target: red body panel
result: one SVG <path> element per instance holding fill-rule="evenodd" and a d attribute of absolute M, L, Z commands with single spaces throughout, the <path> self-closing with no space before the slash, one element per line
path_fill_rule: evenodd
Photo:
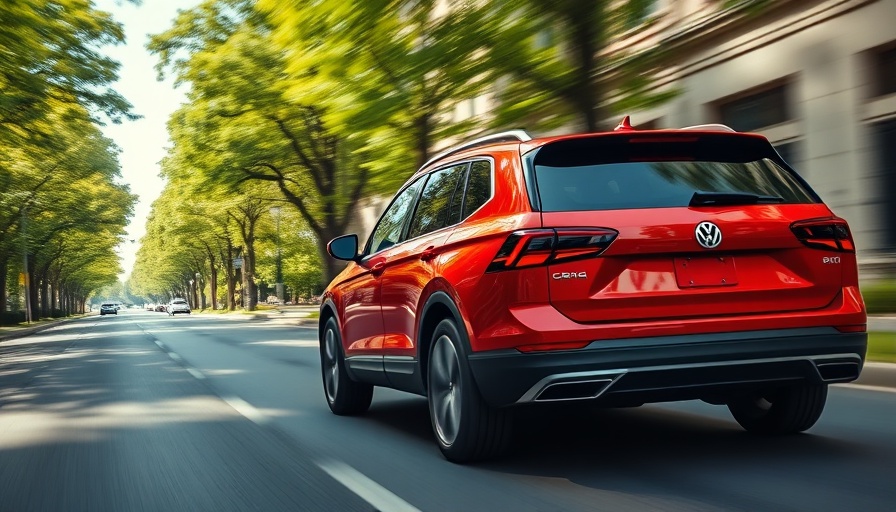
<path fill-rule="evenodd" d="M 494 193 L 492 199 L 461 223 L 394 246 L 369 258 L 364 264 L 352 263 L 331 283 L 323 297 L 335 305 L 347 355 L 375 354 L 417 356 L 421 309 L 434 290 L 446 291 L 455 301 L 474 352 L 567 342 L 751 330 L 864 324 L 867 320 L 858 287 L 855 253 L 818 250 L 804 246 L 790 229 L 793 221 L 832 216 L 825 204 L 777 204 L 542 213 L 531 208 L 520 155 L 556 140 L 596 135 L 581 135 L 518 143 L 507 143 L 460 152 L 451 161 L 486 156 L 494 160 Z M 601 227 L 620 233 L 607 250 L 595 258 L 495 272 L 487 270 L 509 235 L 518 230 L 567 227 Z M 715 249 L 704 249 L 695 242 L 694 227 L 702 221 L 713 221 L 723 232 L 723 242 Z M 587 276 L 567 279 L 552 277 L 563 273 Z M 369 269 L 381 262 L 383 267 L 375 273 Z M 625 138 L 648 136 L 626 132 Z"/>

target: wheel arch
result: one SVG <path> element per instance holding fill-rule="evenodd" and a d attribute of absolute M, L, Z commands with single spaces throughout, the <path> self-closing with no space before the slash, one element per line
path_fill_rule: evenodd
<path fill-rule="evenodd" d="M 463 348 L 466 352 L 464 356 L 470 351 L 468 330 L 459 309 L 454 300 L 446 291 L 438 290 L 431 294 L 423 307 L 417 334 L 418 349 L 417 354 L 417 362 L 424 391 L 428 392 L 428 362 L 432 341 L 432 336 L 436 328 L 441 321 L 447 319 L 453 320 L 458 329 L 467 335 L 463 342 Z"/>
<path fill-rule="evenodd" d="M 337 327 L 341 333 L 341 327 L 338 315 L 336 311 L 336 306 L 332 299 L 327 299 L 321 305 L 318 324 L 318 338 L 319 342 L 323 340 L 324 329 L 329 319 L 332 318 L 335 320 Z"/>

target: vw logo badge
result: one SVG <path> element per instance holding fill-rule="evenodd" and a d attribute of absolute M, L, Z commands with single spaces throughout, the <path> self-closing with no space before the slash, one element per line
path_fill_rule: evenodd
<path fill-rule="evenodd" d="M 722 234 L 720 228 L 712 222 L 701 222 L 696 226 L 695 233 L 697 242 L 704 248 L 711 249 L 719 246 L 722 240 Z"/>

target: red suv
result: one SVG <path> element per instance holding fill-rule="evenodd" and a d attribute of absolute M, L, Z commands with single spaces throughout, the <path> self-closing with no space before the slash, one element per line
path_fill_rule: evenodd
<path fill-rule="evenodd" d="M 331 411 L 342 416 L 367 411 L 374 386 L 384 386 L 427 396 L 437 445 L 449 460 L 463 462 L 494 456 L 507 445 L 515 407 L 545 402 L 578 401 L 613 406 L 695 399 L 727 405 L 737 422 L 748 431 L 777 435 L 810 429 L 822 413 L 829 383 L 856 380 L 862 368 L 867 344 L 865 308 L 859 291 L 855 249 L 847 222 L 835 215 L 762 136 L 715 125 L 666 130 L 634 130 L 625 119 L 615 131 L 534 139 L 519 130 L 479 139 L 439 154 L 409 179 L 387 208 L 362 249 L 355 234 L 336 238 L 327 245 L 330 256 L 351 262 L 325 291 L 319 316 L 323 385 Z"/>

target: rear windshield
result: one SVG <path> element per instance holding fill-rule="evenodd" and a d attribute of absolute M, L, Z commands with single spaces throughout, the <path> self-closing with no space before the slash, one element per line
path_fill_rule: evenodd
<path fill-rule="evenodd" d="M 774 151 L 766 141 L 714 137 L 711 141 L 702 138 L 682 143 L 665 141 L 661 144 L 599 141 L 578 141 L 574 144 L 547 145 L 534 159 L 534 175 L 542 212 L 647 208 L 684 207 L 691 204 L 695 197 L 717 194 L 740 194 L 758 197 L 757 202 L 779 204 L 816 203 L 818 199 L 802 180 L 773 160 Z"/>

